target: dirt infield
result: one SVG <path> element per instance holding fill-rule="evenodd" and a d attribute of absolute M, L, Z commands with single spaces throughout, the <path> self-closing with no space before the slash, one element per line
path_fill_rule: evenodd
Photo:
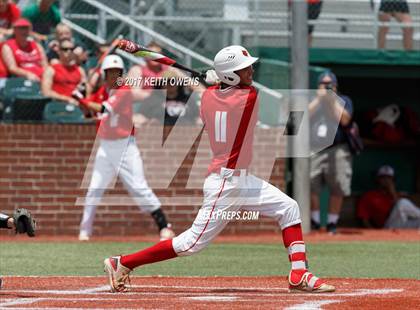
<path fill-rule="evenodd" d="M 117 294 L 110 293 L 105 277 L 5 277 L 3 288 L 0 292 L 0 309 L 12 309 L 16 308 L 37 309 L 67 308 L 76 309 L 187 309 L 214 309 L 348 309 L 414 309 L 419 306 L 420 294 L 420 281 L 410 280 L 380 279 L 371 280 L 365 279 L 329 279 L 329 282 L 337 287 L 337 292 L 325 294 L 288 294 L 286 277 L 132 277 L 130 292 Z"/>

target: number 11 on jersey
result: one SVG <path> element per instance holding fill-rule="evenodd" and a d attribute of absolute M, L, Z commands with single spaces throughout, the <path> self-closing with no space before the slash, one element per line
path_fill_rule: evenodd
<path fill-rule="evenodd" d="M 215 116 L 215 141 L 218 142 L 226 143 L 226 137 L 227 117 L 227 112 L 223 111 L 216 111 Z"/>

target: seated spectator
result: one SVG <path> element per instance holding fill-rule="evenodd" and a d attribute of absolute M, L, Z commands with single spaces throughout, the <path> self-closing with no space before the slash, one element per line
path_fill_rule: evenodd
<path fill-rule="evenodd" d="M 396 190 L 394 178 L 394 170 L 391 166 L 385 165 L 379 168 L 376 177 L 377 188 L 373 190 L 369 191 L 362 195 L 357 205 L 357 216 L 361 221 L 362 225 L 367 228 L 373 227 L 376 228 L 387 228 L 391 229 L 400 228 L 420 228 L 420 209 L 412 202 L 408 199 L 401 196 Z"/>
<path fill-rule="evenodd" d="M 51 34 L 53 30 L 61 21 L 61 15 L 59 9 L 54 0 L 40 0 L 28 6 L 23 10 L 22 15 L 24 17 L 31 21 L 33 25 L 33 30 L 38 34 L 38 39 L 43 41 L 47 40 L 47 36 Z"/>
<path fill-rule="evenodd" d="M 411 24 L 412 20 L 408 4 L 406 0 L 380 0 L 379 4 L 378 15 L 378 20 L 381 22 L 390 22 L 392 16 L 399 22 L 406 25 Z M 413 46 L 413 27 L 409 26 L 407 27 L 403 27 L 403 43 L 404 49 L 408 50 L 412 50 Z M 380 26 L 378 32 L 378 49 L 384 49 L 386 44 L 386 36 L 389 30 L 389 26 Z M 371 5 L 374 9 L 375 5 L 374 0 L 371 0 Z"/>
<path fill-rule="evenodd" d="M 363 112 L 360 124 L 361 124 L 361 131 L 364 137 L 374 140 L 371 142 L 387 145 L 404 145 L 408 146 L 412 145 L 416 145 L 420 137 L 420 118 L 417 112 L 410 106 L 402 104 L 390 104 L 388 105 L 369 109 Z"/>
<path fill-rule="evenodd" d="M 20 9 L 14 3 L 9 0 L 0 0 L 0 41 L 4 41 L 7 37 L 11 36 L 13 32 L 12 28 L 12 24 L 20 18 Z"/>
<path fill-rule="evenodd" d="M 86 75 L 84 71 L 75 61 L 73 52 L 75 47 L 73 42 L 67 39 L 60 42 L 58 54 L 59 54 L 59 60 L 55 63 L 47 67 L 43 76 L 42 83 L 42 91 L 44 95 L 60 101 L 64 101 L 71 104 L 78 105 L 78 101 L 73 98 L 72 95 L 80 83 L 86 82 Z"/>
<path fill-rule="evenodd" d="M 5 42 L 2 48 L 2 57 L 10 75 L 21 77 L 35 81 L 40 81 L 43 73 L 47 65 L 47 59 L 43 47 L 32 39 L 29 35 L 31 30 L 32 24 L 27 20 L 22 18 L 13 23 L 14 37 Z"/>
<path fill-rule="evenodd" d="M 7 68 L 4 63 L 2 59 L 2 57 L 0 57 L 0 79 L 4 79 L 8 77 L 8 72 Z"/>
<path fill-rule="evenodd" d="M 60 23 L 56 26 L 55 33 L 55 38 L 48 43 L 49 50 L 47 52 L 47 57 L 50 62 L 54 62 L 58 60 L 59 56 L 58 54 L 59 46 L 59 42 L 66 40 L 70 40 L 75 42 L 75 48 L 73 52 L 75 57 L 76 62 L 80 65 L 87 61 L 87 52 L 81 44 L 77 43 L 73 36 L 71 28 L 65 24 Z"/>
<path fill-rule="evenodd" d="M 161 77 L 167 81 L 165 86 L 158 87 L 156 88 L 166 90 L 166 98 L 162 98 L 162 92 L 160 91 L 153 92 L 151 96 L 148 99 L 149 103 L 142 105 L 139 112 L 144 117 L 137 117 L 138 123 L 157 122 L 162 124 L 166 127 L 175 125 L 176 123 L 186 125 L 199 124 L 199 109 L 197 104 L 192 99 L 189 103 L 190 95 L 191 95 L 184 86 L 172 85 L 176 83 L 170 83 L 169 81 L 179 79 L 180 77 L 175 70 L 167 70 Z"/>

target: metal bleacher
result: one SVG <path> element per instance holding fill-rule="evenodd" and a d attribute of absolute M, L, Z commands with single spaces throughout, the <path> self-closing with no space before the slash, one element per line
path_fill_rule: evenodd
<path fill-rule="evenodd" d="M 203 55 L 207 55 L 228 44 L 243 44 L 247 46 L 288 46 L 290 35 L 288 29 L 290 20 L 288 10 L 288 0 L 214 0 L 210 1 L 200 0 L 101 0 L 102 4 L 122 14 L 168 38 L 182 45 Z M 315 26 L 313 46 L 324 48 L 337 48 L 372 49 L 376 48 L 376 34 L 379 24 L 368 0 L 323 0 L 322 12 L 319 18 L 312 22 Z M 65 17 L 72 22 L 79 24 L 89 20 L 97 22 L 98 35 L 109 40 L 106 36 L 114 36 L 120 33 L 129 34 L 143 42 L 151 39 L 128 25 L 122 24 L 116 18 L 89 6 L 89 1 L 79 0 L 80 1 L 65 0 Z M 420 49 L 420 0 L 408 0 L 415 30 L 415 49 Z M 395 21 L 391 21 L 387 49 L 402 49 L 401 38 L 401 26 Z"/>

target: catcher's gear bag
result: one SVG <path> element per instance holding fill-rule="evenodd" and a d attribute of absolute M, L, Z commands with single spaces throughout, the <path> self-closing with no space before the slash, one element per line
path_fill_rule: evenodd
<path fill-rule="evenodd" d="M 31 214 L 27 209 L 23 208 L 19 208 L 14 211 L 13 217 L 16 229 L 15 228 L 15 232 L 21 234 L 26 232 L 28 236 L 33 237 L 35 236 L 36 224 L 35 220 L 33 219 Z"/>

